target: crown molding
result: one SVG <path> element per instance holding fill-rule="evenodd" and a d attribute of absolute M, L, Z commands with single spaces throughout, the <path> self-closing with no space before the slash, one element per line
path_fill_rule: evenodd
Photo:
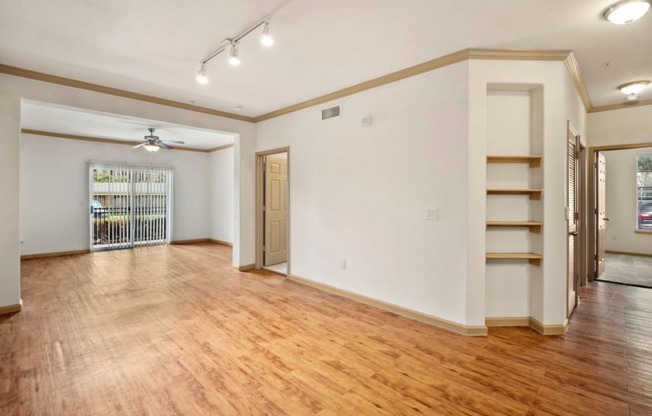
<path fill-rule="evenodd" d="M 61 133 L 28 129 L 21 129 L 21 133 L 26 134 L 57 138 L 67 139 L 91 142 L 110 144 L 115 144 L 133 146 L 138 145 L 143 143 L 143 141 L 130 141 L 114 139 L 85 136 Z M 176 150 L 196 152 L 207 153 L 214 151 L 213 149 L 203 149 L 184 147 L 173 147 L 166 150 Z"/>
<path fill-rule="evenodd" d="M 0 64 L 0 73 L 71 87 L 81 89 L 87 90 L 120 97 L 147 102 L 180 109 L 248 122 L 253 122 L 253 118 L 251 117 L 226 112 L 210 108 L 204 107 L 138 93 L 73 79 L 58 76 L 45 73 L 7 65 Z"/>
<path fill-rule="evenodd" d="M 453 53 L 367 81 L 306 101 L 255 117 L 253 121 L 257 123 L 317 105 L 336 100 L 354 94 L 414 76 L 437 69 L 468 60 L 519 60 L 542 61 L 565 61 L 570 72 L 569 64 L 573 66 L 574 71 L 571 75 L 580 94 L 587 110 L 590 106 L 590 100 L 573 54 L 571 50 L 519 50 L 497 49 L 465 49 Z"/>
<path fill-rule="evenodd" d="M 593 107 L 587 113 L 593 113 L 631 108 L 652 105 L 652 99 L 648 99 L 650 100 L 645 100 L 633 102 L 625 102 L 616 104 L 608 105 Z"/>
<path fill-rule="evenodd" d="M 225 145 L 209 149 L 206 150 L 206 152 L 213 153 L 211 152 L 216 152 L 222 150 L 223 150 L 234 147 L 234 144 L 227 144 L 229 145 Z"/>
<path fill-rule="evenodd" d="M 563 61 L 573 52 L 569 50 L 529 50 L 507 49 L 468 49 L 469 59 L 486 60 L 521 60 L 544 61 Z"/>
<path fill-rule="evenodd" d="M 0 64 L 0 73 L 11 75 L 122 97 L 236 120 L 253 123 L 257 123 L 348 96 L 464 61 L 473 60 L 514 60 L 537 61 L 563 61 L 588 113 L 616 110 L 641 106 L 652 105 L 652 100 L 646 100 L 633 103 L 622 103 L 593 107 L 590 97 L 574 54 L 571 50 L 523 50 L 501 49 L 471 49 L 462 50 L 413 66 L 308 100 L 270 112 L 253 117 L 230 113 L 210 108 L 198 106 L 105 86 L 16 67 Z M 208 149 L 209 152 L 221 150 L 221 148 Z"/>
<path fill-rule="evenodd" d="M 254 120 L 256 123 L 297 111 L 320 104 L 331 101 L 394 82 L 457 63 L 465 61 L 469 59 L 469 50 L 466 49 L 447 55 L 410 67 L 376 78 L 309 100 L 277 110 L 255 117 Z"/>
<path fill-rule="evenodd" d="M 586 111 L 590 112 L 593 107 L 589 94 L 582 76 L 579 67 L 578 63 L 573 52 L 570 52 L 567 56 L 563 61 L 576 88 L 581 98 L 584 105 Z"/>

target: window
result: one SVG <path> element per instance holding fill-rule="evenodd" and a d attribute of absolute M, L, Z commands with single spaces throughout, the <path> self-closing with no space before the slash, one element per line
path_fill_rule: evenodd
<path fill-rule="evenodd" d="M 652 152 L 639 152 L 637 155 L 637 214 L 637 229 L 644 231 L 652 231 Z"/>

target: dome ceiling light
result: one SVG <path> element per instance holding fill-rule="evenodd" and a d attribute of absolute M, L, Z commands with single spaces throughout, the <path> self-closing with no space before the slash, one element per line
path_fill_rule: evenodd
<path fill-rule="evenodd" d="M 651 6 L 652 0 L 624 0 L 613 4 L 603 12 L 603 17 L 610 22 L 615 24 L 622 25 L 630 24 L 638 20 L 647 13 Z"/>
<path fill-rule="evenodd" d="M 635 101 L 638 99 L 638 95 L 646 89 L 650 85 L 650 81 L 642 80 L 640 81 L 636 81 L 624 84 L 619 86 L 618 88 L 626 97 L 627 101 Z"/>

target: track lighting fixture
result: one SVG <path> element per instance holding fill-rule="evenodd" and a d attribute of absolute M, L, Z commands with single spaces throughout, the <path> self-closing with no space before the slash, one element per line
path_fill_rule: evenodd
<path fill-rule="evenodd" d="M 620 25 L 627 24 L 631 24 L 645 15 L 651 7 L 652 0 L 623 0 L 611 5 L 611 6 L 604 11 L 603 16 L 605 19 L 612 23 Z"/>
<path fill-rule="evenodd" d="M 238 56 L 238 44 L 234 42 L 231 42 L 230 50 L 229 54 L 228 63 L 233 66 L 239 66 L 241 62 Z"/>
<path fill-rule="evenodd" d="M 222 41 L 221 46 L 210 54 L 200 62 L 200 69 L 196 76 L 196 81 L 201 84 L 207 84 L 209 81 L 206 70 L 206 64 L 215 57 L 228 49 L 228 58 L 227 60 L 231 65 L 236 66 L 240 65 L 241 61 L 239 57 L 239 41 L 260 27 L 263 26 L 262 32 L 260 38 L 260 43 L 268 48 L 274 44 L 274 40 L 270 33 L 270 17 L 268 16 L 259 21 L 251 27 L 232 38 L 228 38 Z"/>

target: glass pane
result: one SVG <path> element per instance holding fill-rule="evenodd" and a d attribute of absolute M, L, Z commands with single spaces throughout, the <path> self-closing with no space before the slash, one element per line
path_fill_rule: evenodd
<path fill-rule="evenodd" d="M 652 152 L 639 152 L 637 156 L 637 229 L 642 230 L 647 230 L 652 231 Z"/>

